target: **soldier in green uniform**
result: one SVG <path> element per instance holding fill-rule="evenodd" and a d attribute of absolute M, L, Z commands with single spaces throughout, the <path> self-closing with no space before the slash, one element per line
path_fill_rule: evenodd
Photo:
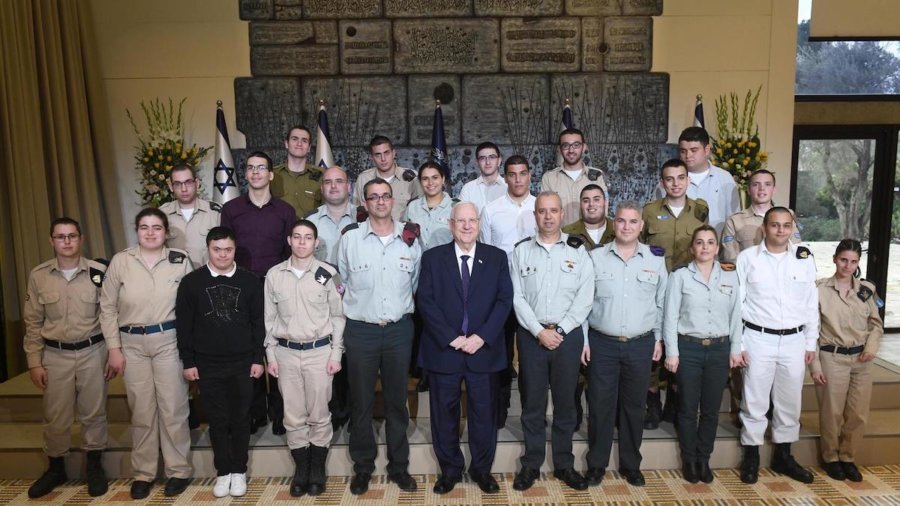
<path fill-rule="evenodd" d="M 613 221 L 606 216 L 608 204 L 605 191 L 598 184 L 589 184 L 580 191 L 580 206 L 581 218 L 575 222 L 563 227 L 561 231 L 569 235 L 574 235 L 582 238 L 588 251 L 594 248 L 611 242 L 615 237 Z"/>
<path fill-rule="evenodd" d="M 274 177 L 271 184 L 271 190 L 273 195 L 287 202 L 295 209 L 297 216 L 303 216 L 316 210 L 322 203 L 320 184 L 322 170 L 314 165 L 307 162 L 307 156 L 309 152 L 311 143 L 311 132 L 306 126 L 297 125 L 290 128 L 285 140 L 285 148 L 287 152 L 286 163 L 276 166 L 273 173 Z"/>

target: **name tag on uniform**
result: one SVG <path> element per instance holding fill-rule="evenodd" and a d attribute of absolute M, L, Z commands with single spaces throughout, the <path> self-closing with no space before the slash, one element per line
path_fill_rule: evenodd
<path fill-rule="evenodd" d="M 568 273 L 574 272 L 577 262 L 573 260 L 570 260 L 566 259 L 568 260 L 563 260 L 562 265 L 562 270 L 565 272 L 570 272 Z"/>
<path fill-rule="evenodd" d="M 726 295 L 731 295 L 733 292 L 733 286 L 731 285 L 720 285 L 720 292 Z"/>
<path fill-rule="evenodd" d="M 659 274 L 655 271 L 648 270 L 644 270 L 637 274 L 637 278 L 639 281 L 653 284 L 657 284 L 659 278 Z"/>
<path fill-rule="evenodd" d="M 657 215 L 656 218 L 660 220 L 666 220 L 670 218 L 670 215 Z"/>

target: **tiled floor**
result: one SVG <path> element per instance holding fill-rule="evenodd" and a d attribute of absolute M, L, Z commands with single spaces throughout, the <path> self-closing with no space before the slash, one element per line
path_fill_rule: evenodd
<path fill-rule="evenodd" d="M 133 504 L 224 504 L 229 503 L 262 505 L 283 503 L 334 505 L 482 505 L 644 504 L 757 504 L 900 504 L 900 465 L 863 467 L 864 481 L 860 483 L 840 482 L 829 479 L 821 469 L 815 469 L 816 481 L 810 485 L 804 485 L 763 469 L 758 483 L 752 486 L 741 483 L 736 470 L 724 469 L 715 471 L 716 479 L 712 484 L 690 484 L 682 480 L 679 471 L 646 471 L 647 485 L 641 488 L 630 487 L 615 473 L 609 473 L 601 486 L 579 492 L 569 489 L 547 474 L 524 494 L 511 489 L 512 475 L 496 475 L 502 488 L 498 494 L 483 495 L 473 483 L 465 482 L 448 494 L 439 497 L 430 491 L 436 478 L 432 475 L 418 475 L 419 490 L 411 493 L 401 492 L 383 476 L 374 477 L 368 493 L 358 497 L 351 495 L 348 489 L 349 477 L 336 477 L 329 479 L 327 492 L 316 499 L 305 497 L 296 500 L 287 493 L 289 478 L 256 478 L 250 480 L 248 494 L 242 498 L 216 500 L 210 492 L 214 479 L 196 480 L 182 496 L 175 498 L 164 498 L 161 486 L 156 486 L 148 499 L 141 502 L 131 502 L 129 495 L 130 480 L 116 480 L 105 497 L 94 499 L 87 496 L 83 483 L 71 482 L 39 501 L 28 501 L 26 491 L 31 482 L 26 480 L 0 480 L 0 504 L 34 504 L 40 502 L 55 504 L 112 504 L 122 502 Z"/>

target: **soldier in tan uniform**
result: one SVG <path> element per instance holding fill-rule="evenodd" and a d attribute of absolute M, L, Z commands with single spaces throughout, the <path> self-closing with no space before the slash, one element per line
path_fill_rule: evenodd
<path fill-rule="evenodd" d="M 318 260 L 314 256 L 317 243 L 317 229 L 312 222 L 302 219 L 296 222 L 287 240 L 291 247 L 292 257 L 268 270 L 265 285 L 265 315 L 266 337 L 265 343 L 269 374 L 277 378 L 284 400 L 284 420 L 288 444 L 296 466 L 289 493 L 296 498 L 303 495 L 318 496 L 324 492 L 326 479 L 325 464 L 333 432 L 328 404 L 331 397 L 333 375 L 340 371 L 345 321 L 341 298 L 342 288 L 335 266 Z"/>
<path fill-rule="evenodd" d="M 131 498 L 137 499 L 147 498 L 156 475 L 161 447 L 166 477 L 165 496 L 175 496 L 184 491 L 190 482 L 192 467 L 188 457 L 190 442 L 188 423 L 188 389 L 177 347 L 175 324 L 175 305 L 178 286 L 182 278 L 193 269 L 186 252 L 165 247 L 168 224 L 166 216 L 159 209 L 148 208 L 139 212 L 135 220 L 139 245 L 116 254 L 110 263 L 100 295 L 101 327 L 109 349 L 109 366 L 118 373 L 123 372 L 130 411 L 132 444 L 131 462 L 134 478 L 131 488 Z"/>
<path fill-rule="evenodd" d="M 199 182 L 192 166 L 183 164 L 174 167 L 169 175 L 168 186 L 177 200 L 161 205 L 159 209 L 166 214 L 170 226 L 167 242 L 168 246 L 187 251 L 191 261 L 195 265 L 204 265 L 208 259 L 206 243 L 206 236 L 210 229 L 219 225 L 220 219 L 221 205 L 199 198 L 198 194 Z"/>
<path fill-rule="evenodd" d="M 589 251 L 598 246 L 604 245 L 614 240 L 615 236 L 613 221 L 606 216 L 607 205 L 606 192 L 598 185 L 592 183 L 584 187 L 580 193 L 580 219 L 562 228 L 562 232 L 568 235 L 575 235 L 581 237 L 585 244 L 585 248 Z"/>
<path fill-rule="evenodd" d="M 394 221 L 401 221 L 408 203 L 412 198 L 423 195 L 416 171 L 408 168 L 402 168 L 396 165 L 396 152 L 391 141 L 386 136 L 376 136 L 369 142 L 370 155 L 376 166 L 360 173 L 355 182 L 353 194 L 353 205 L 362 207 L 365 203 L 364 187 L 366 183 L 376 178 L 381 178 L 389 183 L 394 202 L 392 217 Z"/>
<path fill-rule="evenodd" d="M 107 352 L 99 321 L 99 294 L 106 267 L 103 263 L 81 257 L 82 233 L 77 221 L 64 217 L 52 221 L 50 240 L 56 257 L 35 267 L 30 274 L 23 310 L 25 327 L 24 348 L 31 378 L 34 384 L 44 391 L 44 450 L 49 459 L 49 469 L 27 490 L 30 498 L 42 497 L 67 480 L 64 461 L 71 444 L 71 430 L 75 412 L 78 416 L 87 460 L 88 494 L 93 497 L 105 494 L 108 486 L 101 459 L 107 443 L 106 393 Z"/>
<path fill-rule="evenodd" d="M 883 324 L 878 310 L 883 304 L 876 292 L 874 284 L 866 280 L 858 280 L 854 275 L 858 269 L 862 249 L 858 240 L 844 239 L 838 245 L 833 258 L 836 268 L 835 276 L 817 281 L 820 315 L 820 332 L 816 357 L 809 367 L 814 380 L 820 409 L 821 447 L 823 467 L 832 479 L 841 480 L 862 481 L 862 477 L 853 460 L 863 438 L 869 410 L 872 383 L 871 366 L 883 335 Z"/>
<path fill-rule="evenodd" d="M 300 125 L 291 127 L 285 139 L 284 145 L 287 152 L 286 163 L 275 166 L 271 186 L 272 194 L 288 203 L 295 209 L 297 216 L 303 216 L 314 211 L 322 202 L 322 195 L 320 186 L 323 170 L 316 166 L 307 162 L 307 158 L 311 144 L 311 133 L 307 127 Z"/>
<path fill-rule="evenodd" d="M 553 191 L 560 195 L 562 200 L 566 218 L 565 226 L 575 222 L 579 214 L 580 191 L 589 184 L 595 184 L 602 188 L 603 192 L 607 194 L 608 188 L 602 170 L 584 165 L 583 156 L 587 148 L 583 133 L 579 130 L 572 127 L 561 132 L 558 139 L 558 148 L 562 156 L 562 166 L 544 173 L 541 180 L 541 191 Z"/>

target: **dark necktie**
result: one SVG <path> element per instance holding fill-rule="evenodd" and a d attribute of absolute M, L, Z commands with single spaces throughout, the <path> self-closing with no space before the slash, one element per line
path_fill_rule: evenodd
<path fill-rule="evenodd" d="M 468 255 L 461 255 L 461 275 L 463 298 L 463 312 L 462 329 L 463 335 L 466 335 L 468 330 L 468 323 L 467 300 L 470 277 L 470 273 L 467 261 L 471 257 Z"/>

